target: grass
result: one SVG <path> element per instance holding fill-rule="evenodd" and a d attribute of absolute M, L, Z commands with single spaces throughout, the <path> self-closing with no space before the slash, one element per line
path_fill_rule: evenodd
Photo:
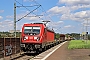
<path fill-rule="evenodd" d="M 90 41 L 89 40 L 85 41 L 87 40 L 71 40 L 69 44 L 68 49 L 90 49 Z"/>

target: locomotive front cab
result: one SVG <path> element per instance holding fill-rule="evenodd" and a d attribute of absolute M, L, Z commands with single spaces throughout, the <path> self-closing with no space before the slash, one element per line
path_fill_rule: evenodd
<path fill-rule="evenodd" d="M 42 24 L 24 24 L 23 28 L 22 29 L 22 35 L 21 46 L 22 50 L 28 51 L 32 51 L 38 49 L 42 47 L 42 43 L 44 30 L 44 25 Z"/>
<path fill-rule="evenodd" d="M 40 35 L 41 27 L 39 26 L 25 26 L 23 32 L 22 38 L 22 42 L 33 43 L 31 42 L 35 43 L 40 42 Z"/>

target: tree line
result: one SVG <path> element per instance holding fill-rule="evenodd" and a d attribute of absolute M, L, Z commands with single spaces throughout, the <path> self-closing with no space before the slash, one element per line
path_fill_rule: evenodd
<path fill-rule="evenodd" d="M 63 35 L 67 36 L 66 37 L 70 36 L 74 39 L 80 40 L 81 38 L 80 34 L 78 33 L 70 33 L 72 34 L 68 33 Z M 7 37 L 14 37 L 14 33 L 6 32 L 0 32 L 0 38 Z M 55 33 L 55 39 L 59 39 L 60 37 L 60 33 Z M 21 37 L 21 32 L 16 32 L 16 37 Z M 90 34 L 88 34 L 88 38 L 90 41 Z M 84 37 L 83 35 L 82 37 Z"/>
<path fill-rule="evenodd" d="M 9 37 L 14 37 L 14 33 L 6 32 L 0 32 L 0 38 Z M 21 36 L 21 32 L 16 32 L 16 37 L 20 37 Z"/>
<path fill-rule="evenodd" d="M 65 35 L 65 37 L 71 36 L 74 40 L 80 40 L 85 38 L 85 35 L 80 36 L 82 35 L 78 33 L 68 33 L 63 35 Z M 55 33 L 55 39 L 59 39 L 60 38 L 60 34 L 59 33 Z M 88 36 L 88 40 L 90 40 L 90 34 L 86 35 Z"/>

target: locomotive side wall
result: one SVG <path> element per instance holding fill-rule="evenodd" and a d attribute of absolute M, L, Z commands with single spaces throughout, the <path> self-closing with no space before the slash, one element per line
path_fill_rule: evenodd
<path fill-rule="evenodd" d="M 48 31 L 47 32 L 47 42 L 50 42 L 54 41 L 54 32 Z"/>

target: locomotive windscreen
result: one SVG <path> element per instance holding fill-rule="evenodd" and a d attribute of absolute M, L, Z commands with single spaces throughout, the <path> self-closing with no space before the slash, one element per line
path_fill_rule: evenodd
<path fill-rule="evenodd" d="M 40 34 L 40 27 L 36 26 L 30 27 L 32 26 L 25 26 L 24 29 L 24 33 L 27 34 L 32 35 L 36 35 Z"/>

